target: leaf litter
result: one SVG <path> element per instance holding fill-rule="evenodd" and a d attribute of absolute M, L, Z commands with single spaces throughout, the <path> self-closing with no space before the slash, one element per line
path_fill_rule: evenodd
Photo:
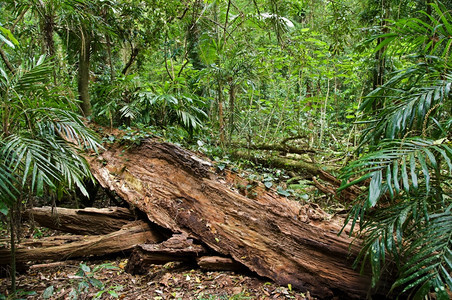
<path fill-rule="evenodd" d="M 162 265 L 151 265 L 147 274 L 143 275 L 132 275 L 123 271 L 128 261 L 124 258 L 117 258 L 113 260 L 101 260 L 89 261 L 69 260 L 62 263 L 53 263 L 32 266 L 26 273 L 19 275 L 17 279 L 18 289 L 24 293 L 24 299 L 132 299 L 136 300 L 145 299 L 157 300 L 176 299 L 186 300 L 243 299 L 315 299 L 308 293 L 303 293 L 292 289 L 291 285 L 281 286 L 250 274 L 243 274 L 226 271 L 204 271 L 183 263 L 173 262 Z M 2 295 L 7 297 L 10 280 L 6 278 L 0 278 L 0 300 Z"/>

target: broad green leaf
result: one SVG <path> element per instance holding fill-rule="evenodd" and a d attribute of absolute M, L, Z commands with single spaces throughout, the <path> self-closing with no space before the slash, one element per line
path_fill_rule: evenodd
<path fill-rule="evenodd" d="M 429 169 L 421 152 L 418 152 L 418 160 L 421 166 L 422 171 L 424 175 L 426 187 L 426 188 L 428 194 L 430 190 L 430 178 Z"/>
<path fill-rule="evenodd" d="M 290 197 L 288 196 L 292 196 L 291 195 L 288 191 L 283 189 L 284 188 L 278 187 L 277 189 L 277 193 L 283 196 Z"/>
<path fill-rule="evenodd" d="M 392 185 L 392 177 L 391 168 L 389 164 L 386 169 L 386 185 L 387 185 L 391 200 L 392 199 L 394 198 L 394 193 Z"/>
<path fill-rule="evenodd" d="M 5 202 L 4 202 L 0 200 L 0 214 L 1 212 L 4 216 L 8 216 L 7 215 L 9 211 L 9 209 Z"/>
<path fill-rule="evenodd" d="M 1 41 L 5 43 L 10 47 L 13 48 L 15 48 L 14 43 L 9 40 L 6 38 L 1 34 L 0 35 L 0 43 Z"/>
<path fill-rule="evenodd" d="M 436 160 L 433 153 L 428 149 L 427 148 L 423 148 L 422 151 L 424 151 L 427 155 L 433 167 L 433 168 L 437 169 L 438 168 Z"/>
<path fill-rule="evenodd" d="M 394 160 L 392 169 L 393 173 L 393 181 L 395 190 L 398 194 L 400 192 L 400 188 L 398 176 L 398 162 Z"/>
<path fill-rule="evenodd" d="M 111 290 L 107 292 L 113 297 L 116 298 L 120 297 L 119 296 L 116 291 L 113 291 Z"/>
<path fill-rule="evenodd" d="M 86 273 L 87 273 L 91 272 L 91 268 L 85 264 L 81 263 L 80 266 L 81 270 Z"/>
<path fill-rule="evenodd" d="M 14 48 L 14 45 L 19 45 L 19 43 L 18 41 L 11 32 L 11 31 L 1 26 L 0 27 L 0 31 L 5 35 L 6 35 L 9 40 L 8 42 L 2 34 L 0 34 L 0 39 L 4 39 L 5 43 L 7 43 L 10 47 Z M 12 45 L 8 44 L 11 43 L 12 43 Z"/>
<path fill-rule="evenodd" d="M 410 155 L 410 169 L 412 182 L 413 188 L 417 190 L 418 188 L 418 180 L 416 172 L 416 161 L 414 155 Z"/>
<path fill-rule="evenodd" d="M 44 291 L 42 295 L 43 299 L 49 299 L 53 294 L 54 290 L 54 286 L 52 285 L 48 287 L 44 290 Z"/>
<path fill-rule="evenodd" d="M 402 177 L 403 187 L 406 193 L 407 192 L 408 194 L 409 190 L 409 181 L 407 171 L 406 162 L 405 157 L 402 157 L 402 167 L 401 165 Z"/>
<path fill-rule="evenodd" d="M 95 287 L 99 289 L 102 289 L 104 285 L 103 284 L 101 281 L 93 277 L 89 277 L 89 282 Z"/>
<path fill-rule="evenodd" d="M 377 202 L 380 197 L 382 190 L 382 171 L 377 171 L 372 173 L 372 177 L 369 188 L 368 201 L 366 206 L 370 208 L 375 206 Z"/>

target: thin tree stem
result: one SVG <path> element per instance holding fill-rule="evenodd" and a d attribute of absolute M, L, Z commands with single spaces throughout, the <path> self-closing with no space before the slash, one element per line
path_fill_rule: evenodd
<path fill-rule="evenodd" d="M 11 256 L 11 294 L 14 295 L 16 294 L 16 258 L 15 237 L 15 230 L 14 209 L 14 205 L 13 205 L 10 210 L 10 236 Z"/>
<path fill-rule="evenodd" d="M 2 58 L 4 62 L 7 67 L 11 72 L 11 73 L 15 74 L 15 70 L 10 62 L 6 56 L 6 54 L 3 50 L 3 49 L 0 48 L 0 55 Z"/>

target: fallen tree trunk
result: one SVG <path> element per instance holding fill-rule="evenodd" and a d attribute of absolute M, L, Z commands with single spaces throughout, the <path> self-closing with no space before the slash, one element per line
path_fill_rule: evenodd
<path fill-rule="evenodd" d="M 96 256 L 129 251 L 139 244 L 155 242 L 160 242 L 163 238 L 158 234 L 151 230 L 148 224 L 143 221 L 134 221 L 122 228 L 122 229 L 106 235 L 90 236 L 75 235 L 69 236 L 56 236 L 25 241 L 17 245 L 16 254 L 16 262 L 21 263 L 32 261 L 41 261 L 45 260 L 62 261 L 70 258 Z M 11 259 L 10 248 L 0 248 L 0 265 L 8 265 Z"/>
<path fill-rule="evenodd" d="M 173 261 L 177 261 L 194 262 L 198 256 L 206 253 L 206 249 L 202 245 L 194 244 L 192 239 L 188 239 L 186 235 L 182 234 L 178 234 L 159 244 L 145 244 L 136 246 L 131 256 L 125 269 L 126 272 L 133 274 L 145 274 L 150 264 L 164 264 Z"/>
<path fill-rule="evenodd" d="M 230 258 L 217 256 L 203 256 L 197 259 L 197 263 L 201 269 L 213 271 L 242 271 L 247 269 L 241 264 L 237 262 Z"/>
<path fill-rule="evenodd" d="M 176 233 L 182 233 L 201 242 L 221 255 L 229 256 L 258 274 L 271 279 L 280 284 L 288 284 L 322 298 L 330 298 L 336 295 L 352 298 L 362 298 L 367 295 L 370 285 L 370 275 L 360 275 L 358 271 L 352 269 L 351 265 L 359 250 L 359 243 L 350 244 L 352 239 L 343 234 L 338 236 L 341 225 L 318 217 L 311 218 L 316 214 L 298 203 L 268 192 L 260 187 L 254 200 L 238 194 L 227 182 L 221 182 L 211 170 L 212 165 L 191 153 L 171 144 L 148 140 L 135 148 L 131 148 L 125 152 L 121 149 L 113 148 L 96 157 L 90 158 L 91 170 L 102 186 L 115 191 L 120 197 L 147 214 L 149 220 Z"/>
<path fill-rule="evenodd" d="M 312 162 L 308 162 L 301 160 L 295 160 L 290 158 L 272 155 L 274 156 L 267 155 L 262 157 L 256 157 L 242 151 L 238 151 L 233 154 L 238 158 L 246 159 L 265 166 L 281 168 L 294 171 L 298 173 L 302 174 L 302 178 L 308 179 L 312 179 L 316 188 L 325 193 L 338 198 L 342 202 L 352 202 L 362 191 L 356 186 L 351 186 L 337 194 L 337 190 L 341 185 L 342 182 L 327 171 L 323 170 L 321 165 Z M 320 179 L 328 183 L 326 186 L 317 180 Z"/>
<path fill-rule="evenodd" d="M 135 219 L 134 215 L 128 208 L 114 207 L 104 208 L 100 209 L 96 208 L 74 209 L 70 209 L 57 207 L 41 207 L 39 208 L 26 209 L 25 215 L 27 218 L 37 223 L 41 226 L 70 233 L 92 235 L 96 235 L 107 234 L 118 230 Z"/>
<path fill-rule="evenodd" d="M 316 153 L 316 150 L 310 149 L 303 149 L 292 146 L 285 144 L 253 144 L 249 145 L 243 144 L 235 144 L 231 145 L 234 147 L 238 147 L 251 150 L 260 150 L 277 151 L 282 153 L 303 154 L 312 154 Z"/>
<path fill-rule="evenodd" d="M 307 162 L 303 160 L 294 160 L 286 157 L 271 155 L 273 156 L 267 155 L 261 157 L 253 155 L 252 153 L 248 153 L 244 151 L 237 151 L 232 154 L 236 157 L 254 162 L 262 165 L 285 169 L 294 171 L 301 174 L 304 178 L 311 178 L 320 174 L 322 170 L 322 166 L 312 162 Z"/>

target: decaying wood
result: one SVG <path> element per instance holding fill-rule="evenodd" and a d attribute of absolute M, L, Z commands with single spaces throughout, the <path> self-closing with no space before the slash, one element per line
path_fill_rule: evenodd
<path fill-rule="evenodd" d="M 223 257 L 219 256 L 203 256 L 197 259 L 197 263 L 201 269 L 213 271 L 241 271 L 246 270 L 246 267 L 232 259 L 232 258 Z"/>
<path fill-rule="evenodd" d="M 253 145 L 255 144 L 248 145 L 244 144 L 240 144 L 238 145 L 234 145 L 232 146 L 237 146 L 241 148 L 252 150 L 260 150 L 277 151 L 283 153 L 301 154 L 312 154 L 316 153 L 316 151 L 312 149 L 308 149 L 298 148 L 290 145 L 284 144 L 259 144 Z"/>
<path fill-rule="evenodd" d="M 164 264 L 173 261 L 183 261 L 188 262 L 192 261 L 194 262 L 197 257 L 206 253 L 206 249 L 201 245 L 195 244 L 192 239 L 187 238 L 187 234 L 177 234 L 169 239 L 159 244 L 144 244 L 136 246 L 131 256 L 125 269 L 126 272 L 133 274 L 142 274 L 146 273 L 150 264 Z"/>
<path fill-rule="evenodd" d="M 361 274 L 350 267 L 359 250 L 359 241 L 350 246 L 352 239 L 343 234 L 338 236 L 341 225 L 328 220 L 328 215 L 323 218 L 310 218 L 308 211 L 298 203 L 268 192 L 261 188 L 254 200 L 235 192 L 228 183 L 217 178 L 212 171 L 211 163 L 201 159 L 192 153 L 171 144 L 148 140 L 135 148 L 131 148 L 125 152 L 117 147 L 104 152 L 101 156 L 91 158 L 90 162 L 93 173 L 103 187 L 113 190 L 123 199 L 147 214 L 149 220 L 176 233 L 182 233 L 201 242 L 214 251 L 224 256 L 228 256 L 260 275 L 272 279 L 278 283 L 309 291 L 318 297 L 325 298 L 341 295 L 347 298 L 364 298 L 370 287 L 370 276 Z"/>
<path fill-rule="evenodd" d="M 153 231 L 145 221 L 133 221 L 126 225 L 120 230 L 105 235 L 91 236 L 71 235 L 73 236 L 56 236 L 24 241 L 17 245 L 16 256 L 16 262 L 42 261 L 45 260 L 62 261 L 71 258 L 81 257 L 98 256 L 115 253 L 130 251 L 138 244 L 157 242 L 161 241 L 162 237 Z M 0 265 L 8 265 L 10 262 L 10 248 L 0 248 Z"/>
<path fill-rule="evenodd" d="M 343 190 L 338 193 L 337 190 L 341 185 L 342 183 L 339 179 L 335 177 L 331 174 L 323 170 L 320 170 L 318 177 L 326 182 L 327 182 L 333 187 L 329 187 L 331 192 L 334 196 L 338 197 L 342 200 L 348 202 L 350 202 L 357 198 L 361 193 L 362 192 L 358 186 L 351 186 L 346 189 Z M 315 183 L 317 188 L 318 181 L 316 182 L 316 178 L 312 178 Z"/>
<path fill-rule="evenodd" d="M 116 207 L 104 208 L 100 209 L 96 208 L 74 209 L 70 209 L 57 207 L 41 207 L 26 210 L 25 214 L 30 219 L 37 223 L 41 226 L 62 231 L 65 232 L 79 234 L 96 235 L 107 234 L 118 230 L 135 219 L 134 214 L 127 208 Z"/>
<path fill-rule="evenodd" d="M 355 186 L 351 186 L 337 194 L 337 190 L 341 185 L 341 181 L 327 171 L 323 170 L 321 165 L 314 163 L 301 160 L 295 160 L 290 158 L 278 156 L 272 156 L 268 155 L 261 157 L 256 157 L 244 152 L 239 151 L 234 154 L 235 156 L 245 159 L 267 166 L 281 168 L 295 171 L 301 174 L 303 178 L 313 180 L 314 184 L 318 189 L 326 194 L 330 194 L 344 202 L 352 202 L 361 192 L 359 188 Z M 318 179 L 325 181 L 327 185 L 320 183 Z"/>
<path fill-rule="evenodd" d="M 271 155 L 257 156 L 252 153 L 250 153 L 243 151 L 237 151 L 233 153 L 234 156 L 239 158 L 248 160 L 261 165 L 279 168 L 282 168 L 288 170 L 292 170 L 300 174 L 305 178 L 311 178 L 319 175 L 321 170 L 321 166 L 315 163 L 309 162 L 302 160 L 294 160 L 286 157 Z"/>
<path fill-rule="evenodd" d="M 68 261 L 59 261 L 55 262 L 38 264 L 31 265 L 29 269 L 31 270 L 44 269 L 59 267 L 62 267 L 67 265 L 68 263 Z"/>

